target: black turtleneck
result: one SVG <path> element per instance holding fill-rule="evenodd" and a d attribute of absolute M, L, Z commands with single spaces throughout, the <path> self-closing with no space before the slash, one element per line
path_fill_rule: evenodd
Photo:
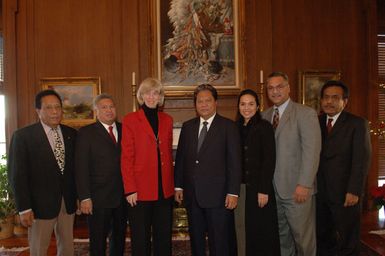
<path fill-rule="evenodd" d="M 158 122 L 159 124 L 158 117 L 158 107 L 154 108 L 150 108 L 144 104 L 143 103 L 142 108 L 144 111 L 145 115 L 151 126 L 156 137 L 157 137 L 158 133 Z"/>

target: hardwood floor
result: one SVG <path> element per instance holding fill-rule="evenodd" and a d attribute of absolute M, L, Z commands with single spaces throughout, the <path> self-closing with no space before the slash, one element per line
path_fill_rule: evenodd
<path fill-rule="evenodd" d="M 381 235 L 369 234 L 369 231 L 374 230 L 385 229 L 385 219 L 379 219 L 377 211 L 367 211 L 362 216 L 362 224 L 361 235 L 362 251 L 361 256 L 376 256 L 381 255 L 385 256 L 385 235 Z M 27 235 L 21 236 L 15 236 L 11 238 L 0 240 L 0 247 L 10 248 L 17 247 L 28 247 Z M 77 217 L 74 228 L 74 238 L 88 238 L 88 232 L 86 222 L 84 217 Z M 56 255 L 56 245 L 54 237 L 53 237 L 49 248 L 48 255 Z M 20 254 L 20 256 L 25 256 L 29 255 L 28 251 Z M 0 252 L 0 256 L 2 255 Z"/>

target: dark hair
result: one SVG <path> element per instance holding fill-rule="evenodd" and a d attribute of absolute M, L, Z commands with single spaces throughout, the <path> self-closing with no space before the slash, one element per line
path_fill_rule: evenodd
<path fill-rule="evenodd" d="M 259 108 L 260 105 L 257 93 L 254 91 L 250 89 L 246 89 L 242 91 L 241 92 L 238 97 L 237 105 L 238 109 L 237 114 L 237 119 L 239 123 L 243 125 L 244 121 L 244 117 L 240 114 L 239 107 L 241 97 L 245 95 L 250 95 L 255 98 L 256 103 Z M 256 113 L 251 119 L 252 123 L 257 123 L 261 118 L 260 109 L 258 108 Z"/>
<path fill-rule="evenodd" d="M 194 104 L 196 104 L 197 96 L 199 92 L 207 90 L 207 91 L 211 92 L 212 95 L 215 100 L 216 101 L 218 97 L 217 91 L 212 85 L 208 84 L 201 84 L 196 87 L 194 91 Z"/>
<path fill-rule="evenodd" d="M 343 91 L 343 99 L 347 99 L 348 98 L 350 93 L 349 94 L 349 89 L 343 82 L 334 80 L 328 80 L 323 86 L 321 90 L 321 99 L 323 96 L 324 92 L 327 88 L 337 86 L 335 87 L 340 87 Z"/>
<path fill-rule="evenodd" d="M 40 91 L 35 97 L 35 108 L 37 109 L 41 109 L 42 102 L 42 98 L 46 96 L 50 96 L 51 95 L 57 97 L 58 101 L 59 100 L 61 107 L 62 105 L 62 101 L 60 95 L 55 91 L 51 89 L 47 89 L 47 90 Z"/>
<path fill-rule="evenodd" d="M 282 77 L 287 84 L 289 83 L 289 79 L 287 74 L 283 72 L 278 71 L 274 71 L 276 72 L 273 72 L 269 75 L 267 80 L 268 80 L 273 77 Z"/>

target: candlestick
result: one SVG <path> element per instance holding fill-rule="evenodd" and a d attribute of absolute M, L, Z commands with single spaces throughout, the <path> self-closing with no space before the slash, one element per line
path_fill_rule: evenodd
<path fill-rule="evenodd" d="M 135 72 L 132 72 L 132 85 L 136 85 Z"/>
<path fill-rule="evenodd" d="M 263 81 L 263 70 L 260 70 L 260 82 L 262 85 Z"/>

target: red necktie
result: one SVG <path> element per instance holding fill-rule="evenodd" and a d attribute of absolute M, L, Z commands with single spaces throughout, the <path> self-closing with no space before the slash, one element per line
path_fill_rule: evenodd
<path fill-rule="evenodd" d="M 113 126 L 109 126 L 108 129 L 109 127 L 109 134 L 111 138 L 116 145 L 117 142 L 115 136 L 113 132 Z"/>
<path fill-rule="evenodd" d="M 327 124 L 327 132 L 329 135 L 331 131 L 333 126 L 332 125 L 333 119 L 331 118 L 329 118 Z"/>

